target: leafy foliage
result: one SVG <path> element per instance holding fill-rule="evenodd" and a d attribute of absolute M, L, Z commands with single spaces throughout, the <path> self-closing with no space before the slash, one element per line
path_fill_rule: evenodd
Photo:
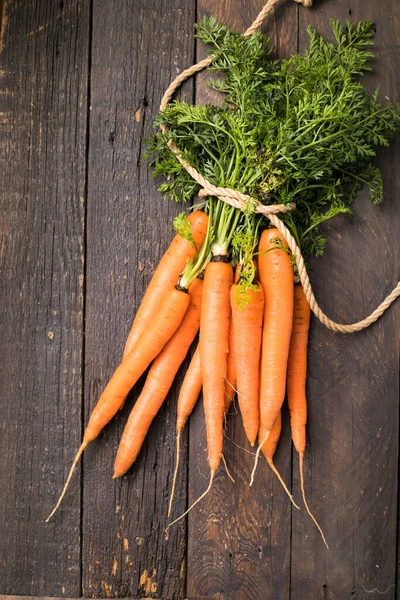
<path fill-rule="evenodd" d="M 181 237 L 185 239 L 189 242 L 191 246 L 195 246 L 193 235 L 191 229 L 191 224 L 187 221 L 187 217 L 185 212 L 181 212 L 175 217 L 173 222 L 173 226 L 177 234 Z"/>
<path fill-rule="evenodd" d="M 331 21 L 335 42 L 327 41 L 312 28 L 308 28 L 310 43 L 308 51 L 304 55 L 282 60 L 270 60 L 271 48 L 269 40 L 259 32 L 247 39 L 207 17 L 198 28 L 197 37 L 211 46 L 212 69 L 223 76 L 210 84 L 226 95 L 223 106 L 190 106 L 183 102 L 174 102 L 156 119 L 156 125 L 164 123 L 169 127 L 166 136 L 160 131 L 153 137 L 149 149 L 156 174 L 164 173 L 169 179 L 159 187 L 164 194 L 176 200 L 187 200 L 200 189 L 169 149 L 166 142 L 171 139 L 177 143 L 186 160 L 214 184 L 237 189 L 266 204 L 296 202 L 296 210 L 281 216 L 301 247 L 304 256 L 323 254 L 325 242 L 319 230 L 320 224 L 338 214 L 347 214 L 357 192 L 364 185 L 368 186 L 372 203 L 377 203 L 383 200 L 382 174 L 371 162 L 378 146 L 387 146 L 395 131 L 400 128 L 400 106 L 381 102 L 378 91 L 371 95 L 358 79 L 370 68 L 372 37 L 372 22 L 346 23 L 345 27 L 336 21 Z M 244 215 L 238 233 L 233 239 L 234 253 L 248 256 L 249 238 L 255 228 Z"/>

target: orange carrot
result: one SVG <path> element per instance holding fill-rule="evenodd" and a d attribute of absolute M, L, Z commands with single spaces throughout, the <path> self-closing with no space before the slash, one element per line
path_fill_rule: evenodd
<path fill-rule="evenodd" d="M 228 262 L 212 261 L 207 266 L 205 272 L 201 318 L 199 347 L 203 381 L 204 407 L 207 437 L 208 457 L 212 480 L 221 460 L 223 441 L 224 389 L 227 372 L 227 356 L 229 345 L 230 306 L 229 299 L 233 276 L 232 267 Z"/>
<path fill-rule="evenodd" d="M 193 410 L 196 403 L 202 387 L 202 378 L 199 346 L 197 346 L 195 353 L 194 353 L 180 390 L 178 398 L 177 409 L 177 417 L 176 428 L 178 433 L 182 431 L 186 420 Z"/>
<path fill-rule="evenodd" d="M 236 360 L 234 342 L 234 326 L 232 317 L 232 313 L 230 317 L 229 336 L 229 345 L 227 359 L 227 372 L 226 379 L 224 387 L 224 414 L 225 416 L 228 412 L 232 403 L 236 390 L 237 375 L 236 370 Z"/>
<path fill-rule="evenodd" d="M 208 223 L 208 217 L 203 211 L 195 211 L 188 216 L 187 221 L 190 223 L 194 244 L 191 245 L 189 241 L 177 234 L 161 259 L 157 268 L 152 278 L 138 310 L 126 342 L 124 353 L 124 357 L 130 352 L 142 333 L 148 325 L 155 311 L 159 305 L 166 291 L 176 285 L 179 277 L 190 258 L 194 257 L 203 244 L 206 235 Z"/>
<path fill-rule="evenodd" d="M 162 405 L 174 380 L 175 376 L 187 353 L 199 329 L 203 281 L 196 278 L 189 288 L 190 304 L 177 330 L 154 361 L 149 372 L 143 389 L 131 412 L 122 436 L 115 461 L 114 472 L 114 479 L 124 475 L 135 461 L 142 446 L 145 437 L 152 422 Z"/>
<path fill-rule="evenodd" d="M 308 341 L 308 336 L 310 320 L 310 308 L 301 285 L 294 285 L 294 292 L 293 326 L 292 330 L 288 362 L 287 383 L 288 402 L 291 416 L 291 426 L 293 443 L 297 452 L 304 455 L 306 443 L 307 404 L 306 395 L 307 353 Z"/>
<path fill-rule="evenodd" d="M 273 459 L 280 436 L 281 432 L 282 424 L 281 412 L 280 411 L 270 434 L 262 447 L 262 451 L 270 467 L 276 476 L 295 507 L 299 509 L 299 506 L 295 503 L 292 495 L 286 485 L 275 465 Z M 259 436 L 259 442 L 261 443 L 266 434 L 265 430 L 260 429 Z"/>
<path fill-rule="evenodd" d="M 284 400 L 285 392 L 287 364 L 293 316 L 293 286 L 294 276 L 289 254 L 280 246 L 286 243 L 277 229 L 267 229 L 262 233 L 259 245 L 258 265 L 261 283 L 264 291 L 265 301 L 262 346 L 260 397 L 260 427 L 265 433 L 265 441 L 273 427 Z M 260 450 L 264 442 L 262 441 L 257 450 L 250 486 L 253 481 Z"/>
<path fill-rule="evenodd" d="M 291 337 L 288 363 L 287 384 L 288 401 L 291 418 L 292 439 L 296 450 L 299 454 L 300 470 L 300 484 L 304 504 L 308 513 L 318 529 L 326 546 L 328 547 L 323 531 L 310 510 L 305 494 L 303 469 L 306 444 L 307 405 L 306 394 L 307 352 L 310 318 L 310 308 L 301 285 L 294 285 L 293 327 Z"/>
<path fill-rule="evenodd" d="M 46 521 L 50 519 L 59 506 L 64 496 L 76 465 L 85 448 L 96 438 L 104 427 L 116 413 L 130 390 L 152 361 L 160 352 L 166 343 L 172 336 L 179 326 L 184 316 L 190 302 L 190 295 L 181 289 L 173 288 L 166 293 L 163 300 L 155 312 L 151 321 L 148 326 L 143 332 L 133 350 L 125 357 L 120 365 L 116 370 L 94 408 L 85 431 L 82 443 L 75 457 L 65 485 L 57 504 Z"/>
<path fill-rule="evenodd" d="M 202 377 L 199 346 L 198 345 L 193 356 L 181 387 L 178 399 L 176 428 L 177 432 L 176 441 L 176 459 L 168 512 L 169 517 L 171 513 L 179 467 L 180 453 L 180 441 L 183 428 L 187 419 L 192 412 L 196 403 L 202 387 Z"/>
<path fill-rule="evenodd" d="M 277 229 L 264 230 L 261 238 L 259 248 L 259 264 L 260 278 L 265 297 L 265 307 L 263 328 L 261 374 L 260 407 L 260 414 L 261 426 L 267 432 L 272 430 L 285 396 L 286 375 L 293 316 L 293 268 L 290 262 L 290 257 L 285 250 L 275 247 L 274 239 L 278 239 L 285 244 L 283 238 Z"/>
<path fill-rule="evenodd" d="M 227 374 L 225 384 L 225 394 L 224 411 L 225 417 L 229 410 L 236 392 L 236 384 L 237 380 L 236 373 L 236 360 L 234 340 L 235 338 L 232 312 L 231 310 L 229 333 L 229 350 L 227 358 Z M 234 283 L 238 283 L 241 269 L 241 264 L 239 263 L 236 267 L 234 273 Z"/>
<path fill-rule="evenodd" d="M 259 373 L 264 305 L 264 293 L 262 287 L 257 284 L 257 289 L 250 289 L 246 291 L 245 304 L 242 305 L 238 293 L 240 289 L 239 284 L 233 284 L 230 294 L 234 333 L 234 349 L 238 366 L 236 375 L 238 399 L 243 421 L 243 425 L 250 444 L 253 446 L 257 438 L 259 426 Z"/>

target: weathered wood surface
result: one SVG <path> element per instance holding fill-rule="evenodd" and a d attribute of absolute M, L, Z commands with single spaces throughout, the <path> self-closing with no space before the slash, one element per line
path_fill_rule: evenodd
<path fill-rule="evenodd" d="M 0 442 L 0 591 L 4 593 L 25 594 L 79 595 L 81 574 L 81 512 L 79 471 L 75 479 L 73 492 L 58 518 L 45 526 L 44 521 L 53 504 L 81 435 L 83 319 L 84 220 L 85 208 L 87 93 L 88 69 L 89 1 L 68 1 L 62 2 L 5 2 L 2 7 L 1 100 L 0 168 L 1 204 L 0 246 L 1 260 L 0 309 L 1 313 Z"/>
<path fill-rule="evenodd" d="M 163 92 L 173 75 L 205 53 L 193 39 L 193 21 L 207 12 L 242 31 L 262 6 L 262 1 L 135 0 L 8 1 L 2 4 L 1 61 L 1 284 L 0 505 L 0 593 L 31 596 L 148 597 L 163 599 L 285 600 L 399 597 L 396 580 L 399 367 L 398 304 L 368 331 L 351 336 L 333 335 L 314 320 L 311 332 L 308 391 L 310 402 L 306 479 L 310 503 L 325 530 L 331 548 L 327 552 L 304 510 L 293 512 L 279 485 L 261 462 L 254 488 L 247 488 L 253 458 L 227 439 L 225 456 L 237 482 L 234 486 L 221 469 L 211 495 L 164 539 L 167 505 L 175 454 L 174 441 L 176 386 L 156 420 L 137 463 L 119 483 L 111 481 L 114 456 L 126 417 L 141 386 L 128 398 L 127 405 L 86 453 L 60 513 L 48 526 L 43 523 L 63 482 L 91 408 L 122 353 L 124 338 L 155 265 L 171 239 L 170 221 L 180 207 L 162 201 L 142 153 Z M 329 228 L 329 244 L 325 256 L 314 264 L 312 278 L 319 301 L 328 314 L 347 322 L 363 316 L 377 305 L 400 275 L 396 271 L 400 242 L 400 206 L 399 139 L 379 160 L 384 171 L 386 202 L 378 208 L 370 207 L 364 194 L 357 200 L 353 218 L 338 218 Z M 326 33 L 328 18 L 373 19 L 376 24 L 376 71 L 371 81 L 393 100 L 400 100 L 399 58 L 400 6 L 396 0 L 379 3 L 369 0 L 320 0 L 310 12 L 288 1 L 279 4 L 265 26 L 281 57 L 305 48 L 307 22 Z M 200 403 L 185 434 L 182 469 L 173 513 L 178 514 L 205 489 L 208 476 L 202 410 Z M 282 473 L 299 499 L 298 460 L 292 451 L 287 421 L 276 459 Z M 203 102 L 212 97 L 200 75 L 194 98 L 192 81 L 182 91 L 188 100 Z M 239 420 L 232 409 L 226 435 L 248 450 Z"/>

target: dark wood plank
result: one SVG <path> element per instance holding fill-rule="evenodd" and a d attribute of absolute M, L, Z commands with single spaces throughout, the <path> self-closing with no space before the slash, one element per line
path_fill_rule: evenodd
<path fill-rule="evenodd" d="M 227 436 L 240 447 L 235 446 L 228 438 L 225 442 L 225 457 L 236 481 L 233 485 L 222 468 L 217 475 L 212 492 L 189 514 L 188 565 L 188 597 L 192 600 L 218 598 L 226 600 L 288 598 L 290 582 L 290 537 L 291 515 L 290 504 L 280 485 L 267 468 L 265 461 L 261 461 L 255 484 L 251 489 L 248 484 L 253 464 L 253 457 L 249 452 L 250 447 L 246 441 L 239 414 L 229 414 L 227 422 Z M 200 402 L 191 418 L 190 431 L 190 464 L 189 498 L 192 503 L 206 488 L 209 476 L 209 469 L 207 459 L 203 408 Z M 277 53 L 283 56 L 297 51 L 297 7 L 293 2 L 278 6 L 266 24 L 266 31 L 277 48 Z M 219 20 L 240 31 L 244 31 L 257 15 L 263 4 L 260 0 L 244 3 L 238 0 L 222 3 L 211 0 L 202 0 L 199 4 L 198 20 L 206 13 L 211 13 Z M 277 465 L 286 481 L 290 484 L 291 476 L 291 446 L 287 427 L 276 456 Z M 198 79 L 196 87 L 196 102 L 218 101 L 216 94 L 207 89 L 204 75 Z M 199 47 L 198 58 L 204 56 L 204 48 Z"/>
<path fill-rule="evenodd" d="M 83 320 L 83 258 L 89 19 L 89 2 L 85 0 L 44 1 L 38 2 L 3 2 L 1 88 L 1 251 L 2 284 L 0 288 L 1 325 L 0 430 L 0 592 L 20 594 L 80 595 L 80 508 L 79 475 L 75 478 L 74 489 L 60 513 L 46 526 L 44 522 L 55 502 L 81 435 L 81 376 Z"/>
<path fill-rule="evenodd" d="M 86 418 L 121 357 L 125 340 L 135 312 L 157 264 L 173 237 L 172 218 L 182 208 L 162 199 L 143 156 L 146 138 L 152 133 L 152 121 L 157 113 L 163 92 L 179 69 L 193 62 L 193 43 L 194 2 L 143 0 L 133 3 L 127 0 L 116 3 L 95 0 L 93 10 L 93 35 L 88 206 L 86 357 Z M 186 532 L 184 527 L 172 530 L 167 544 L 164 537 L 174 457 L 175 392 L 171 394 L 152 427 L 136 464 L 121 481 L 111 481 L 116 450 L 129 410 L 141 388 L 137 385 L 125 408 L 86 454 L 84 465 L 83 593 L 88 596 L 152 596 L 166 598 L 183 598 L 186 571 L 185 558 Z M 186 477 L 183 469 L 175 509 L 184 511 L 186 504 Z M 191 98 L 193 88 L 189 85 L 187 97 Z"/>
<path fill-rule="evenodd" d="M 396 554 L 396 518 L 398 439 L 399 362 L 398 331 L 400 308 L 397 304 L 376 324 L 364 332 L 346 336 L 331 333 L 314 320 L 311 331 L 308 389 L 309 407 L 309 444 L 306 463 L 307 492 L 312 507 L 325 530 L 331 550 L 326 551 L 317 532 L 304 511 L 293 515 L 292 538 L 292 598 L 395 598 Z M 383 168 L 386 198 L 382 207 L 372 207 L 365 192 L 356 200 L 353 218 L 338 218 L 326 228 L 329 241 L 325 256 L 314 263 L 312 277 L 317 297 L 327 313 L 342 322 L 351 322 L 369 314 L 392 288 L 398 279 L 400 184 L 398 165 L 400 148 L 398 136 L 397 143 L 380 154 L 379 163 Z M 300 50 L 307 46 L 306 23 L 313 23 L 320 32 L 327 33 L 329 29 L 328 18 L 359 20 L 370 19 L 376 22 L 375 73 L 369 81 L 380 85 L 382 95 L 400 101 L 398 28 L 400 21 L 400 5 L 394 0 L 387 1 L 383 10 L 379 3 L 350 0 L 319 2 L 311 12 L 300 11 Z M 296 498 L 300 495 L 297 477 L 297 458 L 294 463 Z"/>

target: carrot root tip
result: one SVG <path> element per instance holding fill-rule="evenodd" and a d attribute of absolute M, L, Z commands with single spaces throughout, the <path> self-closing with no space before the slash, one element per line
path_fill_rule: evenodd
<path fill-rule="evenodd" d="M 264 444 L 267 440 L 270 434 L 269 430 L 266 435 L 259 445 L 256 452 L 254 464 L 252 472 L 249 486 L 251 487 L 254 481 L 255 474 L 261 450 Z"/>
<path fill-rule="evenodd" d="M 296 509 L 300 510 L 300 508 L 295 502 L 293 496 L 290 492 L 287 486 L 275 465 L 271 459 L 268 459 L 267 461 L 271 469 L 278 479 L 289 498 L 291 502 Z"/>
<path fill-rule="evenodd" d="M 53 510 L 44 522 L 48 523 L 58 509 L 64 497 L 75 470 L 75 468 L 84 450 L 88 446 L 89 442 L 84 440 L 82 443 L 75 456 L 68 475 L 67 479 L 60 496 Z"/>
<path fill-rule="evenodd" d="M 180 442 L 181 430 L 177 430 L 176 447 L 176 461 L 174 473 L 172 486 L 171 493 L 168 510 L 168 517 L 170 517 L 172 510 L 172 506 L 174 497 L 177 478 L 179 468 L 180 452 Z"/>
<path fill-rule="evenodd" d="M 216 470 L 211 470 L 210 482 L 207 488 L 199 498 L 193 502 L 191 506 L 181 515 L 176 519 L 170 523 L 168 525 L 165 530 L 165 534 L 168 535 L 169 530 L 171 526 L 175 524 L 189 513 L 194 507 L 197 504 L 210 492 L 214 479 L 215 474 Z"/>
<path fill-rule="evenodd" d="M 234 483 L 235 483 L 235 480 L 231 474 L 228 468 L 226 460 L 223 453 L 222 455 L 221 453 L 221 457 L 223 461 L 226 472 L 230 480 Z"/>
<path fill-rule="evenodd" d="M 306 509 L 309 515 L 313 521 L 317 528 L 327 549 L 329 549 L 329 547 L 322 529 L 314 516 L 309 508 L 305 493 L 304 482 L 303 464 L 304 456 L 304 451 L 299 454 L 300 478 L 300 482 L 302 494 L 303 501 Z"/>

